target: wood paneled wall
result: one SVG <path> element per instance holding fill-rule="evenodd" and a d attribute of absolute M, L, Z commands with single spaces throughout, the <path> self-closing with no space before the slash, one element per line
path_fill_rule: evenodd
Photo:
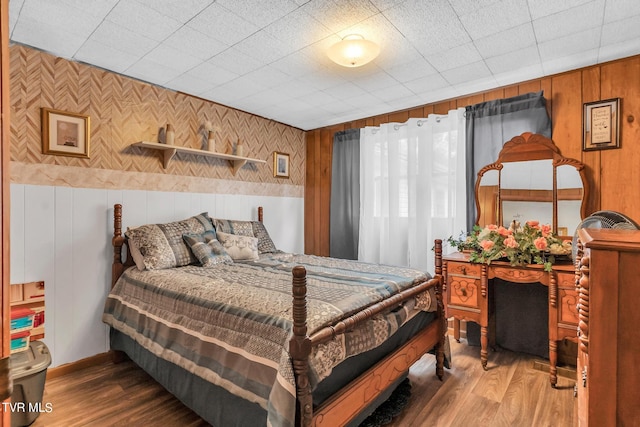
<path fill-rule="evenodd" d="M 602 209 L 614 210 L 623 213 L 640 223 L 640 123 L 640 55 L 601 64 L 450 100 L 309 131 L 306 135 L 305 230 L 305 252 L 320 255 L 329 255 L 329 213 L 331 178 L 331 158 L 333 135 L 337 131 L 392 122 L 403 122 L 412 117 L 425 117 L 432 113 L 446 114 L 449 110 L 482 102 L 543 90 L 552 122 L 552 138 L 564 156 L 580 160 L 586 164 L 591 189 L 588 209 L 589 213 Z M 611 98 L 621 98 L 620 121 L 621 149 L 582 152 L 582 119 L 584 103 Z"/>

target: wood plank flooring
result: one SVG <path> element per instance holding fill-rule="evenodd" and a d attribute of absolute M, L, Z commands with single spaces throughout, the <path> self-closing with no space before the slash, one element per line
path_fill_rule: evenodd
<path fill-rule="evenodd" d="M 426 355 L 411 368 L 412 395 L 408 406 L 389 426 L 393 427 L 460 426 L 523 427 L 530 426 L 572 427 L 576 425 L 573 380 L 559 377 L 557 390 L 550 387 L 547 373 L 533 368 L 534 357 L 504 350 L 490 353 L 487 371 L 483 371 L 479 359 L 479 348 L 457 343 L 452 339 L 453 368 L 445 371 L 445 381 L 441 382 L 435 377 L 434 356 Z M 51 413 L 42 413 L 32 426 L 37 427 L 83 427 L 132 426 L 203 427 L 209 425 L 188 409 L 130 361 L 117 364 L 102 364 L 47 381 L 42 404 L 51 403 Z"/>

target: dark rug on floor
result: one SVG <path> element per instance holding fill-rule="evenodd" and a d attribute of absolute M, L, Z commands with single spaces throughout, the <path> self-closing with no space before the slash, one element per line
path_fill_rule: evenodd
<path fill-rule="evenodd" d="M 359 427 L 374 427 L 383 426 L 390 423 L 394 418 L 400 414 L 409 401 L 411 393 L 411 385 L 409 380 L 407 377 L 392 393 L 387 400 L 380 405 L 374 412 L 361 423 Z"/>

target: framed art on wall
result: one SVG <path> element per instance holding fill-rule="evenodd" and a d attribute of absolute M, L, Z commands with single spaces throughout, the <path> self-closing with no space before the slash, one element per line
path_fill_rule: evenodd
<path fill-rule="evenodd" d="M 273 163 L 274 176 L 277 177 L 289 178 L 289 171 L 290 161 L 289 154 L 278 152 L 274 152 L 273 157 L 274 155 L 274 165 Z"/>
<path fill-rule="evenodd" d="M 70 156 L 84 158 L 89 158 L 90 138 L 90 120 L 89 116 L 63 111 L 44 108 L 41 109 L 42 123 L 42 154 Z"/>
<path fill-rule="evenodd" d="M 620 98 L 616 98 L 606 100 L 587 103 L 584 104 L 583 124 L 583 151 L 607 149 L 620 147 L 619 132 L 619 116 Z"/>

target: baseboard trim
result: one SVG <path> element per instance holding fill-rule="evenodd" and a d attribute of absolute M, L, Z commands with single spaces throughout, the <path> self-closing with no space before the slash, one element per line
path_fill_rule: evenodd
<path fill-rule="evenodd" d="M 576 368 L 571 366 L 557 366 L 557 375 L 567 378 L 575 380 L 576 378 Z M 545 360 L 533 360 L 533 369 L 538 370 L 548 373 L 550 369 L 550 365 L 549 361 Z"/>
<path fill-rule="evenodd" d="M 55 367 L 47 370 L 46 379 L 49 380 L 81 370 L 90 367 L 113 362 L 115 356 L 113 351 L 107 351 L 109 352 L 99 354 L 73 362 Z"/>

